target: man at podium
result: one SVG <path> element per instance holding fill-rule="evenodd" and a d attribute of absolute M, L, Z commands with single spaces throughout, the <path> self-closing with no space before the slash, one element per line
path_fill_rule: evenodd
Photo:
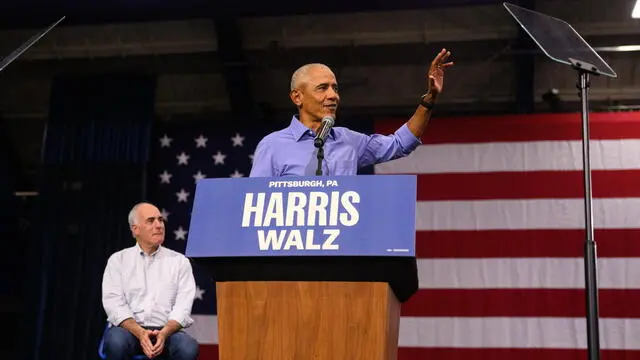
<path fill-rule="evenodd" d="M 323 64 L 315 63 L 303 65 L 294 72 L 291 79 L 290 99 L 298 109 L 298 114 L 294 115 L 289 126 L 266 136 L 257 144 L 250 177 L 309 176 L 316 174 L 333 175 L 356 175 L 358 168 L 388 161 L 407 156 L 420 144 L 421 137 L 429 121 L 435 103 L 443 88 L 444 70 L 454 63 L 447 61 L 451 53 L 443 48 L 434 58 L 427 73 L 427 92 L 418 99 L 417 109 L 411 118 L 393 134 L 386 136 L 378 134 L 367 135 L 342 127 L 332 127 L 336 114 L 340 99 L 336 77 L 330 68 Z M 322 137 L 322 145 L 318 145 L 317 140 Z M 326 145 L 326 158 L 324 155 Z"/>

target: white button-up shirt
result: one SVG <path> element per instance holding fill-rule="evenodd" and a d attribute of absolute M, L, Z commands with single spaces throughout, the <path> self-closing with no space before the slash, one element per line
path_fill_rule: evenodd
<path fill-rule="evenodd" d="M 121 250 L 110 256 L 104 272 L 102 286 L 102 302 L 109 322 L 116 326 L 128 318 L 134 318 L 136 322 L 142 326 L 157 327 L 162 327 L 170 320 L 175 320 L 185 328 L 192 324 L 193 320 L 190 316 L 196 290 L 195 282 L 190 262 L 184 255 L 165 247 L 160 246 L 157 251 L 150 255 L 145 254 L 136 242 L 135 246 Z"/>

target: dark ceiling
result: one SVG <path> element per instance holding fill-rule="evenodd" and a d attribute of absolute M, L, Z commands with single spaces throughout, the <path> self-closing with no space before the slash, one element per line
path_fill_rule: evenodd
<path fill-rule="evenodd" d="M 502 2 L 494 0 L 385 0 L 369 1 L 357 0 L 293 1 L 282 2 L 251 0 L 247 1 L 229 0 L 2 0 L 0 4 L 0 28 L 19 28 L 45 26 L 63 16 L 67 16 L 63 25 L 94 24 L 133 21 L 155 21 L 162 20 L 213 17 L 224 15 L 247 16 L 274 16 L 279 15 L 332 13 L 343 12 L 404 10 L 474 5 L 495 4 Z"/>

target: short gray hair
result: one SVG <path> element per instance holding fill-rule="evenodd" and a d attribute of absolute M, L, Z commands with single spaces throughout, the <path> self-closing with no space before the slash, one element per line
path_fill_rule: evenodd
<path fill-rule="evenodd" d="M 146 204 L 153 205 L 147 202 L 139 202 L 132 207 L 128 215 L 128 222 L 130 226 L 137 225 L 138 223 L 138 212 L 137 214 L 138 208 L 142 205 Z"/>
<path fill-rule="evenodd" d="M 300 84 L 300 83 L 304 81 L 308 75 L 308 71 L 312 68 L 317 67 L 323 68 L 333 73 L 332 69 L 326 65 L 321 63 L 310 63 L 302 66 L 297 69 L 293 74 L 291 78 L 290 89 L 292 91 L 296 89 Z"/>

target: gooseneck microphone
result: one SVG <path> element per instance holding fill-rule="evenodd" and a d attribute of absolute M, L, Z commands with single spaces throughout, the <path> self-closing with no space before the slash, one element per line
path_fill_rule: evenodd
<path fill-rule="evenodd" d="M 334 118 L 331 116 L 324 116 L 321 123 L 320 127 L 314 140 L 314 145 L 317 149 L 323 146 L 330 131 L 333 126 L 334 126 L 335 122 Z"/>

